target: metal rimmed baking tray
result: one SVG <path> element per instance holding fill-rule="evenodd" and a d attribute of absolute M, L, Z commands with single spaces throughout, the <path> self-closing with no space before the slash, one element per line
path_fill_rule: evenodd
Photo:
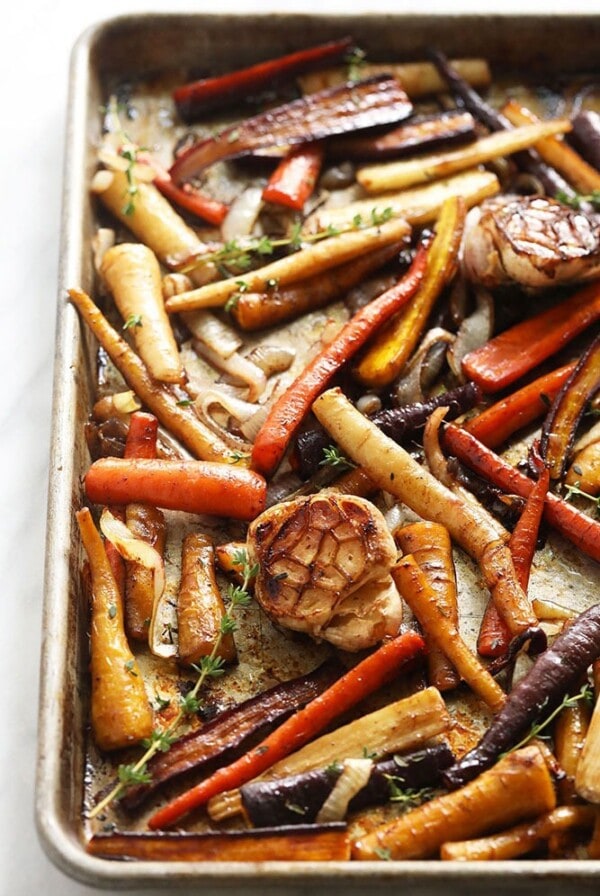
<path fill-rule="evenodd" d="M 376 863 L 212 863 L 116 862 L 90 857 L 84 849 L 81 809 L 86 770 L 85 737 L 87 701 L 85 606 L 79 583 L 80 556 L 73 512 L 81 502 L 80 480 L 89 460 L 82 434 L 94 385 L 93 352 L 72 308 L 65 303 L 65 291 L 74 284 L 90 290 L 94 279 L 89 243 L 96 221 L 88 187 L 96 162 L 93 148 L 100 128 L 99 108 L 106 97 L 106 84 L 177 70 L 196 70 L 200 64 L 216 73 L 350 33 L 372 60 L 421 58 L 424 48 L 433 44 L 452 56 L 484 55 L 496 71 L 522 71 L 526 79 L 596 70 L 600 16 L 445 16 L 183 15 L 153 15 L 119 17 L 92 28 L 79 39 L 72 56 L 64 195 L 54 391 L 54 412 L 47 538 L 36 813 L 41 840 L 51 859 L 68 874 L 89 884 L 107 888 L 202 886 L 205 892 L 230 892 L 238 888 L 248 894 L 277 890 L 288 894 L 304 892 L 310 887 L 344 889 L 346 893 L 389 891 L 431 894 L 459 890 L 464 893 L 528 893 L 537 885 L 550 895 L 575 886 L 581 893 L 596 892 L 600 862 L 531 861 L 459 865 L 430 862 Z"/>

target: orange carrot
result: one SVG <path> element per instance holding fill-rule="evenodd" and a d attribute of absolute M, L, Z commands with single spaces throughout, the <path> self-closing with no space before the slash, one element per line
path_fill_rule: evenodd
<path fill-rule="evenodd" d="M 486 392 L 496 392 L 508 386 L 543 362 L 600 318 L 600 283 L 596 281 L 581 289 L 564 301 L 551 308 L 504 331 L 484 345 L 468 354 L 463 360 L 463 371 Z"/>
<path fill-rule="evenodd" d="M 124 504 L 132 501 L 148 503 L 158 507 L 194 513 L 206 513 L 244 520 L 251 520 L 264 510 L 266 497 L 266 483 L 260 475 L 248 469 L 220 463 L 186 460 L 101 458 L 91 465 L 85 476 L 85 487 L 88 500 L 98 504 Z"/>
<path fill-rule="evenodd" d="M 520 585 L 526 592 L 528 584 L 547 492 L 549 487 L 549 470 L 544 466 L 537 482 L 533 485 L 522 513 L 511 536 L 509 544 L 516 574 Z M 477 645 L 479 654 L 486 657 L 493 657 L 503 655 L 507 652 L 511 639 L 510 632 L 491 600 L 487 606 L 481 624 Z"/>
<path fill-rule="evenodd" d="M 549 403 L 553 401 L 575 367 L 576 361 L 543 375 L 492 405 L 465 423 L 465 429 L 486 446 L 490 448 L 495 448 L 502 444 L 515 433 L 546 414 L 548 410 Z"/>
<path fill-rule="evenodd" d="M 385 644 L 351 669 L 329 688 L 288 719 L 258 745 L 228 766 L 222 768 L 154 813 L 148 823 L 152 830 L 171 826 L 194 809 L 205 804 L 218 794 L 241 786 L 305 744 L 333 720 L 394 677 L 402 667 L 415 658 L 425 649 L 425 643 L 418 633 L 409 631 Z"/>
<path fill-rule="evenodd" d="M 252 453 L 252 467 L 265 475 L 271 475 L 279 465 L 296 430 L 310 409 L 312 404 L 342 366 L 351 359 L 380 326 L 408 302 L 415 293 L 424 275 L 428 254 L 426 245 L 422 244 L 409 270 L 397 284 L 357 312 L 334 339 L 308 365 L 273 405 L 255 440 Z"/>
<path fill-rule="evenodd" d="M 527 498 L 534 486 L 534 482 L 475 439 L 470 433 L 452 424 L 447 424 L 442 437 L 445 448 L 476 473 L 505 491 Z M 596 561 L 600 561 L 600 523 L 580 511 L 572 505 L 548 491 L 545 498 L 544 516 L 548 523 L 583 552 Z"/>
<path fill-rule="evenodd" d="M 317 142 L 300 146 L 291 150 L 281 161 L 271 176 L 263 192 L 262 196 L 265 201 L 301 211 L 314 189 L 323 163 L 324 151 L 322 144 Z"/>

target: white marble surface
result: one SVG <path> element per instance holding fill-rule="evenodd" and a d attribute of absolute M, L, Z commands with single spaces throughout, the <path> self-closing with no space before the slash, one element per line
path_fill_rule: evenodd
<path fill-rule="evenodd" d="M 0 440 L 3 503 L 0 524 L 2 559 L 2 615 L 0 661 L 3 719 L 0 729 L 0 894 L 62 896 L 90 893 L 90 888 L 65 878 L 44 856 L 36 836 L 33 817 L 33 801 L 46 496 L 63 145 L 68 62 L 71 47 L 83 29 L 101 19 L 128 12 L 175 11 L 169 2 L 106 0 L 97 5 L 67 0 L 27 0 L 9 5 L 4 16 L 0 64 L 2 91 L 2 209 L 0 249 L 3 275 L 2 313 L 2 436 Z M 496 11 L 597 12 L 597 0 L 564 0 L 560 3 L 531 0 L 468 0 L 430 0 L 419 5 L 419 12 Z M 342 12 L 350 8 L 346 0 L 291 2 L 230 2 L 219 0 L 218 11 L 248 12 L 258 10 Z M 352 10 L 410 11 L 415 6 L 401 0 L 361 0 Z M 177 10 L 210 11 L 209 3 L 191 3 Z"/>

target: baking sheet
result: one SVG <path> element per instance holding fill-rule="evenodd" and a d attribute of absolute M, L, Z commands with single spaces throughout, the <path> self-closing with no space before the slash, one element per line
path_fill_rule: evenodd
<path fill-rule="evenodd" d="M 166 72 L 224 71 L 350 33 L 372 61 L 422 58 L 425 47 L 435 45 L 451 56 L 485 55 L 495 69 L 525 70 L 528 80 L 557 71 L 565 74 L 595 69 L 599 17 L 405 16 L 160 16 L 129 16 L 106 22 L 84 34 L 73 51 L 65 172 L 54 405 L 54 420 L 49 501 L 36 815 L 42 841 L 53 861 L 69 874 L 96 886 L 117 887 L 201 884 L 220 891 L 242 884 L 247 893 L 280 886 L 288 894 L 315 885 L 344 888 L 347 892 L 382 889 L 418 888 L 420 893 L 446 892 L 452 880 L 464 891 L 529 892 L 532 881 L 543 880 L 546 891 L 563 890 L 567 882 L 591 893 L 600 866 L 595 862 L 530 862 L 458 866 L 433 862 L 318 864 L 272 863 L 268 864 L 124 863 L 93 858 L 84 853 L 81 808 L 85 774 L 85 733 L 87 717 L 85 599 L 79 586 L 80 556 L 73 513 L 81 504 L 80 477 L 90 463 L 82 435 L 94 388 L 93 347 L 64 296 L 67 288 L 76 285 L 92 290 L 93 274 L 89 246 L 96 214 L 87 189 L 96 164 L 93 146 L 98 141 L 101 118 L 98 111 L 113 83 Z M 577 564 L 576 572 L 560 550 L 552 551 L 552 542 L 532 586 L 544 594 L 559 575 L 566 574 L 578 607 L 591 603 L 596 588 L 596 571 L 591 564 Z"/>

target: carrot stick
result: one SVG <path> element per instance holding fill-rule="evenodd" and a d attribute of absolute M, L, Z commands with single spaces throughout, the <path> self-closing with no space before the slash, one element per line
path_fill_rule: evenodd
<path fill-rule="evenodd" d="M 547 413 L 548 403 L 553 401 L 577 363 L 573 362 L 543 375 L 497 402 L 466 422 L 464 428 L 487 447 L 495 448 L 507 441 L 514 433 L 530 424 Z"/>
<path fill-rule="evenodd" d="M 435 594 L 440 610 L 454 627 L 458 629 L 457 583 L 453 560 L 451 540 L 447 528 L 438 523 L 426 521 L 420 521 L 401 528 L 394 532 L 394 538 L 404 554 L 411 554 L 422 571 L 429 585 Z M 457 687 L 460 678 L 442 649 L 435 644 L 430 644 L 427 660 L 429 683 L 443 692 Z"/>
<path fill-rule="evenodd" d="M 530 492 L 524 509 L 510 538 L 509 545 L 517 578 L 523 590 L 527 591 L 531 568 L 549 484 L 549 470 L 545 467 Z M 481 656 L 492 657 L 503 655 L 507 652 L 511 639 L 510 632 L 491 601 L 487 605 L 482 621 L 477 642 L 478 651 Z"/>
<path fill-rule="evenodd" d="M 224 767 L 156 812 L 149 820 L 150 829 L 156 829 L 172 826 L 183 816 L 223 791 L 239 787 L 300 747 L 321 731 L 334 719 L 391 679 L 411 660 L 418 656 L 425 648 L 424 640 L 415 632 L 407 632 L 384 645 L 350 670 L 328 689 L 287 720 L 252 750 L 228 766 Z"/>
<path fill-rule="evenodd" d="M 159 507 L 193 513 L 206 513 L 244 520 L 252 520 L 265 508 L 266 483 L 260 475 L 248 469 L 220 463 L 181 460 L 101 458 L 92 464 L 85 475 L 85 487 L 88 500 L 98 504 L 121 504 L 136 501 L 146 502 Z"/>
<path fill-rule="evenodd" d="M 173 99 L 182 118 L 187 121 L 193 120 L 198 116 L 214 109 L 220 109 L 229 104 L 238 104 L 242 100 L 267 88 L 271 90 L 274 84 L 291 79 L 326 63 L 341 61 L 351 48 L 352 42 L 351 38 L 347 37 L 340 40 L 319 45 L 224 74 L 183 84 L 173 91 Z"/>
<path fill-rule="evenodd" d="M 314 190 L 323 163 L 324 151 L 322 144 L 315 143 L 301 146 L 290 151 L 279 164 L 271 176 L 262 194 L 263 199 L 268 202 L 302 211 L 305 203 Z"/>
<path fill-rule="evenodd" d="M 409 606 L 426 634 L 450 659 L 464 681 L 482 698 L 492 711 L 498 711 L 504 704 L 506 698 L 504 692 L 467 646 L 460 635 L 457 627 L 448 617 L 438 602 L 436 593 L 431 587 L 411 554 L 401 558 L 392 570 L 392 576 L 402 596 Z"/>
<path fill-rule="evenodd" d="M 429 251 L 427 267 L 422 282 L 410 303 L 381 329 L 357 365 L 354 373 L 361 383 L 372 388 L 381 388 L 390 384 L 399 375 L 418 344 L 435 303 L 442 291 L 455 274 L 466 214 L 466 205 L 460 196 L 447 198 L 441 209 L 436 228 L 436 234 Z"/>
<path fill-rule="evenodd" d="M 75 514 L 82 541 L 88 557 L 91 575 L 92 589 L 90 643 L 91 695 L 91 719 L 94 738 L 100 749 L 111 750 L 129 746 L 150 735 L 153 727 L 153 717 L 138 664 L 128 645 L 124 630 L 122 597 L 114 578 L 101 536 L 97 530 L 88 507 Z"/>
<path fill-rule="evenodd" d="M 406 304 L 415 293 L 423 277 L 427 259 L 427 248 L 422 244 L 410 269 L 397 284 L 357 312 L 343 328 L 336 338 L 315 357 L 273 405 L 255 440 L 252 453 L 252 467 L 266 475 L 272 474 L 279 465 L 294 434 L 315 400 L 342 366 L 353 357 L 380 325 Z"/>
<path fill-rule="evenodd" d="M 509 825 L 554 809 L 556 801 L 552 780 L 541 752 L 535 745 L 508 754 L 493 767 L 459 790 L 438 797 L 371 831 L 354 843 L 351 857 L 361 860 L 375 860 L 383 853 L 393 859 L 424 858 L 438 854 L 443 843 L 472 837 L 495 828 Z"/>
<path fill-rule="evenodd" d="M 443 433 L 442 440 L 445 448 L 476 473 L 505 491 L 527 498 L 535 483 L 479 442 L 469 432 L 452 424 L 447 424 Z M 544 515 L 545 520 L 583 552 L 596 561 L 600 561 L 600 523 L 578 510 L 567 502 L 548 491 L 545 498 Z"/>
<path fill-rule="evenodd" d="M 600 318 L 600 283 L 596 281 L 575 292 L 572 296 L 549 309 L 504 331 L 481 347 L 468 354 L 463 360 L 463 371 L 486 392 L 495 392 L 507 387 L 550 357 L 575 337 Z"/>

